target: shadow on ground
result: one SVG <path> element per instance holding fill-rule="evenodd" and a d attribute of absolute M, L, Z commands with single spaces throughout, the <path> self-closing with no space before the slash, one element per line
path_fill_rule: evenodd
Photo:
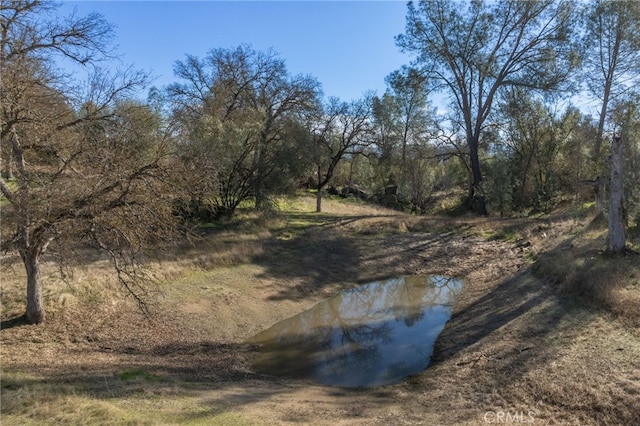
<path fill-rule="evenodd" d="M 446 423 L 483 422 L 482 413 L 497 412 L 525 413 L 525 421 L 529 414 L 542 423 L 579 424 L 632 424 L 638 419 L 634 406 L 640 386 L 620 388 L 620 372 L 634 378 L 633 351 L 637 349 L 624 337 L 610 337 L 616 343 L 603 343 L 610 336 L 600 335 L 599 327 L 612 327 L 609 319 L 602 320 L 602 312 L 582 306 L 578 300 L 561 293 L 553 282 L 537 278 L 527 269 L 499 283 L 490 291 L 474 299 L 462 299 L 449 322 L 437 341 L 431 366 L 423 374 L 412 377 L 404 385 L 409 391 L 418 394 L 423 407 L 446 404 L 463 408 L 451 411 Z M 454 396 L 439 390 L 455 390 Z"/>
<path fill-rule="evenodd" d="M 301 299 L 313 293 L 321 292 L 325 289 L 346 282 L 360 282 L 363 275 L 363 260 L 367 254 L 363 252 L 363 247 L 356 242 L 364 236 L 347 233 L 344 229 L 363 220 L 384 220 L 393 216 L 340 216 L 309 214 L 294 214 L 289 216 L 288 221 L 294 225 L 283 232 L 274 231 L 275 237 L 264 243 L 265 253 L 255 257 L 252 262 L 266 268 L 262 278 L 273 278 L 285 282 L 276 295 L 270 297 L 270 300 Z M 289 280 L 294 280 L 300 284 L 293 286 L 288 285 Z M 304 223 L 298 228 L 294 228 L 297 221 Z"/>
<path fill-rule="evenodd" d="M 135 320 L 119 319 L 122 336 L 111 334 L 99 340 L 78 331 L 79 341 L 70 341 L 65 322 L 44 324 L 35 332 L 17 319 L 2 322 L 2 346 L 8 342 L 16 348 L 9 363 L 3 347 L 2 414 L 20 414 L 25 404 L 36 404 L 44 393 L 49 398 L 83 395 L 97 400 L 131 400 L 133 404 L 151 399 L 193 398 L 198 409 L 176 414 L 178 422 L 205 421 L 219 414 L 265 403 L 274 422 L 310 423 L 318 419 L 389 424 L 390 418 L 375 416 L 392 406 L 404 422 L 418 424 L 435 415 L 444 424 L 480 421 L 483 410 L 524 410 L 532 408 L 559 414 L 554 418 L 535 418 L 543 422 L 634 424 L 637 399 L 632 366 L 633 348 L 582 348 L 574 360 L 564 354 L 573 345 L 578 345 L 599 314 L 577 305 L 573 299 L 561 295 L 553 282 L 537 279 L 511 246 L 497 241 L 490 244 L 474 236 L 420 230 L 420 232 L 383 232 L 352 236 L 347 228 L 357 229 L 357 221 L 370 217 L 299 216 L 300 227 L 276 232 L 264 243 L 266 251 L 252 260 L 264 268 L 264 278 L 284 282 L 270 301 L 298 299 L 345 282 L 355 283 L 413 272 L 457 272 L 472 277 L 436 345 L 430 368 L 402 383 L 378 389 L 327 389 L 302 381 L 275 378 L 251 371 L 252 346 L 193 337 L 202 335 L 201 329 L 191 337 L 178 320 L 172 325 L 179 333 L 163 336 L 167 331 L 162 323 L 135 327 Z M 147 342 L 134 340 L 145 334 L 160 337 Z M 622 375 L 612 380 L 611 368 L 622 368 Z M 313 398 L 299 393 L 319 389 Z M 598 363 L 602 354 L 612 357 Z"/>

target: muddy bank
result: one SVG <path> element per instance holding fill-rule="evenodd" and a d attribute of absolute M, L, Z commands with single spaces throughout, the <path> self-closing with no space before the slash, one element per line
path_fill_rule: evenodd
<path fill-rule="evenodd" d="M 483 424 L 498 413 L 540 424 L 633 424 L 640 387 L 640 347 L 637 336 L 604 314 L 584 308 L 560 294 L 553 282 L 535 277 L 530 270 L 532 255 L 556 243 L 549 235 L 560 235 L 576 223 L 508 222 L 509 229 L 518 229 L 519 240 L 496 238 L 496 223 L 474 219 L 426 219 L 369 209 L 330 212 L 319 216 L 297 213 L 293 219 L 308 225 L 296 228 L 282 227 L 260 237 L 260 250 L 252 250 L 251 261 L 196 271 L 164 284 L 148 320 L 124 302 L 109 304 L 70 304 L 54 312 L 49 323 L 39 327 L 23 326 L 2 329 L 3 424 L 48 423 L 51 412 L 34 411 L 19 401 L 32 403 L 44 397 L 73 422 L 74 412 L 59 400 L 106 405 L 106 417 L 124 411 L 130 424 L 185 424 L 203 422 L 209 424 Z M 397 276 L 435 274 L 460 277 L 466 282 L 450 320 L 437 342 L 430 368 L 396 385 L 367 389 L 344 389 L 317 385 L 308 381 L 279 378 L 253 372 L 248 361 L 254 352 L 245 340 L 278 321 L 294 315 L 344 288 Z"/>

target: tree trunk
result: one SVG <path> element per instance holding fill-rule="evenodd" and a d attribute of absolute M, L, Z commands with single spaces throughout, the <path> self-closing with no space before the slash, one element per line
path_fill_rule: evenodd
<path fill-rule="evenodd" d="M 595 181 L 594 191 L 595 201 L 595 214 L 604 213 L 604 208 L 606 201 L 606 180 L 600 176 L 598 176 Z"/>
<path fill-rule="evenodd" d="M 26 319 L 31 324 L 39 324 L 45 321 L 45 314 L 42 290 L 40 278 L 39 259 L 39 255 L 35 252 L 28 251 L 22 256 L 27 274 L 27 296 Z"/>
<path fill-rule="evenodd" d="M 6 167 L 4 171 L 4 175 L 6 179 L 10 180 L 14 180 L 14 175 L 13 171 L 14 167 L 14 160 L 12 155 L 9 155 L 6 163 Z"/>
<path fill-rule="evenodd" d="M 480 166 L 478 151 L 478 140 L 473 140 L 469 142 L 472 177 L 467 202 L 467 209 L 474 211 L 476 213 L 486 216 L 488 213 L 486 207 L 486 201 L 481 187 L 482 177 Z"/>
<path fill-rule="evenodd" d="M 325 185 L 328 180 L 326 178 L 325 183 L 323 183 L 322 174 L 319 166 L 318 165 L 317 172 L 318 179 L 317 184 L 316 205 L 316 211 L 317 213 L 321 212 L 322 190 L 323 186 Z M 332 173 L 330 169 L 328 173 Z"/>
<path fill-rule="evenodd" d="M 322 191 L 322 187 L 318 187 L 316 198 L 316 212 L 321 212 Z"/>
<path fill-rule="evenodd" d="M 525 206 L 525 202 L 526 198 L 525 195 L 528 172 L 533 158 L 533 149 L 531 149 L 527 157 L 527 161 L 523 173 L 519 198 L 519 206 L 521 207 Z M 526 206 L 529 207 L 530 203 L 529 204 L 528 200 Z"/>
<path fill-rule="evenodd" d="M 614 253 L 620 253 L 624 252 L 626 240 L 625 239 L 624 210 L 623 201 L 624 196 L 623 179 L 624 178 L 623 169 L 624 160 L 623 153 L 623 144 L 620 137 L 614 137 L 611 148 L 611 172 L 610 193 L 608 219 L 607 251 Z"/>
<path fill-rule="evenodd" d="M 266 134 L 262 133 L 261 137 L 260 144 L 254 156 L 254 168 L 256 172 L 256 177 L 254 189 L 255 203 L 255 209 L 259 211 L 263 210 L 265 206 L 266 198 L 264 191 L 264 183 L 265 175 L 264 177 L 265 164 L 264 164 L 266 153 Z"/>
<path fill-rule="evenodd" d="M 616 36 L 612 54 L 612 63 L 606 73 L 603 95 L 603 100 L 599 116 L 598 129 L 594 148 L 593 161 L 597 168 L 598 173 L 601 173 L 601 162 L 600 153 L 604 135 L 604 130 L 613 81 L 613 72 L 617 61 L 620 44 L 620 38 Z M 606 195 L 604 181 L 598 178 L 599 184 L 595 188 L 596 205 L 595 206 L 596 213 L 603 212 Z"/>

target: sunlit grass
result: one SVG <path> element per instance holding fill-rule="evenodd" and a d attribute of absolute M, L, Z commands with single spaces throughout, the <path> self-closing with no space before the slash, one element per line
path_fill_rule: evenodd
<path fill-rule="evenodd" d="M 606 224 L 597 218 L 592 224 L 581 230 L 554 249 L 540 254 L 536 260 L 533 269 L 537 276 L 553 280 L 567 293 L 579 296 L 585 301 L 593 305 L 610 311 L 625 320 L 640 326 L 640 279 L 639 256 L 635 254 L 614 256 L 606 252 Z"/>
<path fill-rule="evenodd" d="M 159 381 L 157 377 L 141 370 L 131 370 L 120 373 L 114 377 L 95 378 L 81 382 L 69 381 L 63 384 L 58 383 L 23 373 L 3 372 L 2 383 L 2 426 L 25 425 L 167 425 L 171 424 L 192 425 L 249 425 L 258 423 L 237 413 L 228 412 L 225 406 L 211 407 L 203 403 L 205 395 L 196 390 L 190 390 L 185 384 Z"/>
<path fill-rule="evenodd" d="M 237 286 L 241 281 L 277 288 L 283 279 L 293 283 L 304 282 L 291 276 L 263 279 L 269 268 L 291 271 L 301 270 L 301 253 L 312 259 L 322 256 L 324 263 L 337 250 L 323 238 L 341 237 L 340 244 L 354 240 L 377 242 L 380 235 L 401 239 L 420 233 L 457 237 L 476 245 L 479 236 L 489 246 L 508 244 L 528 262 L 534 263 L 535 277 L 526 272 L 531 288 L 552 280 L 564 291 L 557 294 L 574 308 L 564 319 L 568 324 L 553 324 L 563 332 L 551 335 L 552 339 L 527 341 L 524 355 L 551 348 L 563 352 L 544 365 L 546 370 L 538 368 L 517 375 L 518 385 L 497 396 L 512 395 L 514 404 L 543 397 L 548 411 L 568 403 L 593 403 L 600 396 L 585 383 L 574 381 L 572 362 L 580 363 L 590 356 L 589 345 L 600 338 L 592 328 L 592 318 L 584 319 L 583 315 L 611 316 L 610 311 L 625 321 L 634 321 L 640 311 L 640 275 L 636 257 L 608 257 L 603 252 L 606 231 L 602 225 L 565 227 L 565 234 L 551 235 L 548 221 L 504 221 L 493 218 L 452 218 L 411 216 L 346 200 L 323 200 L 324 213 L 315 213 L 315 197 L 307 196 L 280 200 L 278 210 L 259 215 L 250 209 L 240 211 L 241 220 L 204 232 L 201 237 L 148 264 L 166 303 L 174 314 L 193 316 L 206 335 L 217 327 L 225 330 L 236 325 L 253 328 L 238 317 L 253 318 L 257 304 L 268 303 L 258 298 L 247 298 Z M 125 363 L 88 377 L 49 378 L 13 371 L 2 371 L 2 425 L 105 424 L 155 425 L 160 424 L 215 425 L 270 424 L 266 420 L 224 400 L 214 382 L 204 389 L 180 376 L 155 370 L 149 364 Z M 71 351 L 82 352 L 83 348 L 65 340 L 70 326 L 79 338 L 91 334 L 84 329 L 92 322 L 80 314 L 92 309 L 104 309 L 130 299 L 115 280 L 108 260 L 95 258 L 79 268 L 66 281 L 56 278 L 58 270 L 52 262 L 44 262 L 43 273 L 46 283 L 45 299 L 49 313 L 82 321 L 71 321 L 53 337 L 42 337 L 45 344 L 71 345 Z M 4 315 L 24 312 L 24 272 L 19 264 L 3 271 L 2 302 Z M 236 303 L 249 301 L 232 321 L 224 322 L 217 317 L 221 305 Z M 483 371 L 482 364 L 496 361 L 488 349 L 486 358 L 481 358 L 473 372 L 488 375 L 487 383 L 493 384 L 495 376 L 490 369 Z M 614 347 L 606 355 L 627 356 L 631 349 L 618 352 Z M 531 243 L 532 250 L 517 251 L 518 244 Z M 603 407 L 617 408 L 618 403 L 606 400 Z M 339 273 L 326 282 L 338 282 Z M 574 342 L 569 337 L 579 335 L 582 340 Z M 319 268 L 322 277 L 332 272 Z M 615 340 L 616 347 L 627 347 Z M 603 330 L 610 336 L 610 327 Z"/>

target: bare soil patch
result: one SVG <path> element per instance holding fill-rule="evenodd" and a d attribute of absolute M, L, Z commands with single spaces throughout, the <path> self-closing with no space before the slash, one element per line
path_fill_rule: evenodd
<path fill-rule="evenodd" d="M 20 311 L 21 275 L 14 259 L 5 259 L 2 274 L 3 328 L 0 332 L 2 363 L 2 424 L 300 424 L 355 425 L 386 424 L 479 424 L 503 422 L 545 424 L 638 424 L 640 389 L 640 333 L 632 325 L 563 293 L 555 281 L 531 270 L 539 255 L 560 249 L 568 237 L 584 227 L 585 219 L 561 217 L 536 220 L 418 217 L 363 205 L 326 200 L 323 214 L 312 214 L 313 198 L 299 200 L 265 228 L 235 227 L 210 232 L 205 243 L 165 258 L 152 268 L 162 283 L 153 299 L 151 318 L 144 318 L 110 281 L 108 268 L 97 260 L 74 278 L 76 284 L 65 284 L 54 278 L 55 266 L 47 265 L 49 319 L 43 326 L 23 326 L 11 320 Z M 436 346 L 432 364 L 426 371 L 395 385 L 368 389 L 343 389 L 257 374 L 250 369 L 252 350 L 245 340 L 278 321 L 302 311 L 343 288 L 396 276 L 433 273 L 463 278 L 466 285 Z"/>

